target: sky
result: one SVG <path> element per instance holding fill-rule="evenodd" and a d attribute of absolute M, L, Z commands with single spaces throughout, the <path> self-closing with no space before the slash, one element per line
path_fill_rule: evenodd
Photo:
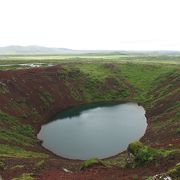
<path fill-rule="evenodd" d="M 180 0 L 0 0 L 0 46 L 17 45 L 27 46 L 28 45 L 36 45 L 50 47 L 56 47 L 85 50 L 180 50 Z"/>

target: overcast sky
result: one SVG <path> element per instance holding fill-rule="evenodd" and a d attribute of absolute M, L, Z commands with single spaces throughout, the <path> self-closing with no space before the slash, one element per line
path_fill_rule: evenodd
<path fill-rule="evenodd" d="M 15 45 L 38 45 L 52 47 L 60 47 L 76 49 L 92 49 L 127 50 L 180 50 L 180 0 L 0 0 L 0 46 Z"/>

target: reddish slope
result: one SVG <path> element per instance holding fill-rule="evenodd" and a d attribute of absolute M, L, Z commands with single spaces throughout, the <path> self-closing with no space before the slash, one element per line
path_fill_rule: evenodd
<path fill-rule="evenodd" d="M 23 123 L 31 124 L 36 130 L 38 132 L 42 124 L 46 122 L 56 113 L 62 110 L 70 107 L 88 102 L 82 89 L 87 81 L 86 75 L 73 70 L 67 71 L 61 66 L 52 66 L 54 67 L 42 68 L 35 68 L 27 70 L 9 71 L 4 71 L 0 72 L 0 90 L 4 92 L 0 94 L 0 110 L 20 118 Z M 46 166 L 39 170 L 33 168 L 33 172 L 37 178 L 42 179 L 91 179 L 131 179 L 135 175 L 141 176 L 146 175 L 152 175 L 166 170 L 177 162 L 179 157 L 171 160 L 161 162 L 160 166 L 151 165 L 141 168 L 130 169 L 112 168 L 105 169 L 101 167 L 96 167 L 84 172 L 66 173 L 62 171 L 62 167 L 75 167 L 79 165 L 79 161 L 72 161 L 57 157 L 42 148 L 38 143 L 33 147 L 24 147 L 27 149 L 37 151 L 42 151 L 48 153 L 52 159 L 48 160 Z M 165 88 L 172 92 L 169 96 L 163 97 L 153 104 L 153 108 L 149 108 L 147 112 L 148 120 L 148 128 L 145 135 L 142 139 L 146 144 L 150 144 L 157 147 L 167 147 L 170 143 L 174 147 L 178 147 L 180 142 L 177 134 L 175 130 L 179 125 L 171 127 L 170 130 L 168 125 L 163 128 L 158 129 L 155 122 L 161 122 L 165 124 L 169 121 L 170 118 L 176 115 L 178 109 L 175 108 L 175 111 L 167 111 L 167 109 L 171 107 L 180 100 L 179 91 L 175 91 L 179 86 L 177 78 L 169 78 L 168 84 L 172 84 L 173 90 Z M 121 86 L 114 85 L 116 82 L 112 79 L 107 78 L 102 84 L 98 83 L 96 90 L 103 91 L 108 90 L 113 88 L 120 93 L 119 89 L 126 87 L 131 93 L 129 97 L 122 97 L 121 100 L 133 100 L 133 96 L 135 96 L 135 92 L 133 87 L 126 79 L 121 81 Z M 17 176 L 24 172 L 30 172 L 35 165 L 36 161 L 27 159 L 7 159 L 6 161 L 11 168 L 11 164 L 21 163 L 28 164 L 25 171 L 13 171 L 8 170 L 2 171 L 2 175 L 7 179 L 11 179 L 11 177 Z M 161 92 L 158 90 L 166 87 L 167 83 L 162 82 L 160 86 L 154 89 L 153 88 L 149 95 L 154 95 L 154 99 L 161 96 Z M 5 144 L 8 142 L 2 140 L 0 143 Z M 77 93 L 72 95 L 72 91 Z M 65 72 L 67 76 L 63 76 Z"/>

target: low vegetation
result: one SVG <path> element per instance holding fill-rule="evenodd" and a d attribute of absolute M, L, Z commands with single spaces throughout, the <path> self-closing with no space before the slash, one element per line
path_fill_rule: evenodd
<path fill-rule="evenodd" d="M 16 146 L 12 146 L 1 144 L 0 145 L 0 157 L 13 157 L 22 158 L 20 157 L 25 158 L 48 158 L 48 155 L 46 154 L 30 151 L 27 151 L 21 148 Z"/>
<path fill-rule="evenodd" d="M 105 166 L 105 165 L 102 160 L 101 160 L 97 158 L 91 158 L 91 159 L 84 161 L 80 169 L 83 170 L 84 170 L 91 167 L 95 165 L 101 165 Z"/>
<path fill-rule="evenodd" d="M 128 150 L 134 157 L 136 166 L 147 166 L 160 158 L 168 161 L 168 157 L 177 153 L 178 145 L 177 141 L 180 134 L 179 91 L 180 93 L 179 82 L 180 73 L 179 64 L 179 57 L 159 56 L 154 57 L 136 56 L 131 57 L 114 55 L 110 56 L 93 57 L 89 56 L 74 57 L 45 56 L 47 57 L 22 56 L 0 57 L 0 64 L 15 64 L 11 66 L 0 66 L 0 106 L 0 174 L 10 174 L 10 177 L 17 179 L 33 179 L 31 173 L 42 170 L 50 166 L 48 163 L 56 161 L 66 165 L 68 163 L 60 158 L 56 157 L 42 149 L 36 135 L 43 123 L 48 122 L 51 117 L 58 111 L 74 106 L 82 104 L 107 101 L 108 102 L 136 101 L 144 106 L 147 111 L 148 123 L 146 134 L 141 140 L 145 145 L 140 142 L 136 142 L 129 145 Z M 95 164 L 113 168 L 115 166 L 125 168 L 126 164 L 127 154 L 121 154 L 116 157 L 108 159 L 102 161 L 96 158 L 80 163 L 76 166 L 70 160 L 68 167 L 76 169 L 82 165 L 82 170 L 93 166 Z M 22 63 L 44 63 L 42 68 L 35 68 L 23 67 L 17 64 Z M 25 171 L 15 178 L 12 173 L 18 168 L 21 169 L 27 168 L 29 172 Z M 169 171 L 172 177 L 178 176 L 179 166 Z M 171 160 L 176 164 L 178 161 L 178 157 Z M 56 64 L 56 66 L 46 67 L 50 64 Z M 52 167 L 56 166 L 56 163 L 51 163 Z M 13 161 L 12 166 L 8 161 Z M 33 161 L 28 165 L 29 160 Z M 157 146 L 153 149 L 151 146 Z M 71 64 L 66 62 L 72 62 Z"/>
<path fill-rule="evenodd" d="M 33 144 L 37 141 L 35 135 L 34 128 L 33 130 L 32 126 L 23 124 L 17 119 L 19 118 L 14 117 L 0 111 L 0 123 L 3 124 L 3 127 L 1 127 L 0 132 L 0 139 L 7 141 L 9 143 L 11 143 L 19 145 L 29 146 L 33 146 Z"/>
<path fill-rule="evenodd" d="M 32 173 L 24 173 L 19 177 L 11 179 L 14 180 L 34 180 L 33 176 L 32 178 Z"/>
<path fill-rule="evenodd" d="M 178 179 L 180 176 L 180 163 L 178 163 L 174 168 L 170 169 L 167 173 L 169 176 L 175 179 Z"/>
<path fill-rule="evenodd" d="M 159 158 L 165 158 L 176 153 L 180 154 L 180 151 L 178 150 L 168 150 L 160 149 L 156 149 L 143 145 L 141 142 L 137 141 L 130 144 L 129 144 L 128 148 L 128 152 L 132 154 L 135 158 L 135 163 L 136 161 L 137 165 L 144 165 L 153 161 Z"/>

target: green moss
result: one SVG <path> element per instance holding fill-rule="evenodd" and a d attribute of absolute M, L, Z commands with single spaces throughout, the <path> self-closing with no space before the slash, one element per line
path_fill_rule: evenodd
<path fill-rule="evenodd" d="M 128 151 L 134 155 L 138 155 L 137 154 L 139 150 L 140 149 L 144 147 L 144 146 L 141 142 L 137 141 L 134 142 L 128 145 Z"/>
<path fill-rule="evenodd" d="M 159 153 L 155 150 L 146 146 L 142 147 L 144 148 L 140 148 L 137 152 L 136 157 L 137 162 L 140 164 L 144 164 L 148 163 L 153 160 L 155 160 L 153 159 L 159 155 Z"/>
<path fill-rule="evenodd" d="M 111 167 L 115 166 L 118 167 L 125 168 L 127 163 L 127 158 L 128 158 L 127 154 L 121 154 L 117 156 L 111 159 L 112 158 L 108 159 L 104 159 L 103 162 L 103 164 L 107 167 Z"/>
<path fill-rule="evenodd" d="M 11 180 L 33 180 L 35 179 L 31 176 L 34 174 L 30 173 L 25 173 L 20 176 L 21 177 L 14 178 Z"/>
<path fill-rule="evenodd" d="M 75 66 L 80 69 L 80 71 L 90 78 L 93 81 L 97 81 L 97 80 L 101 81 L 105 81 L 103 80 L 111 75 L 111 71 L 108 69 L 103 66 L 105 65 L 99 64 L 87 64 L 83 63 L 85 64 L 79 64 Z"/>
<path fill-rule="evenodd" d="M 92 167 L 94 165 L 104 165 L 104 164 L 100 159 L 96 158 L 91 158 L 91 159 L 84 161 L 80 169 L 82 170 L 85 169 Z"/>

